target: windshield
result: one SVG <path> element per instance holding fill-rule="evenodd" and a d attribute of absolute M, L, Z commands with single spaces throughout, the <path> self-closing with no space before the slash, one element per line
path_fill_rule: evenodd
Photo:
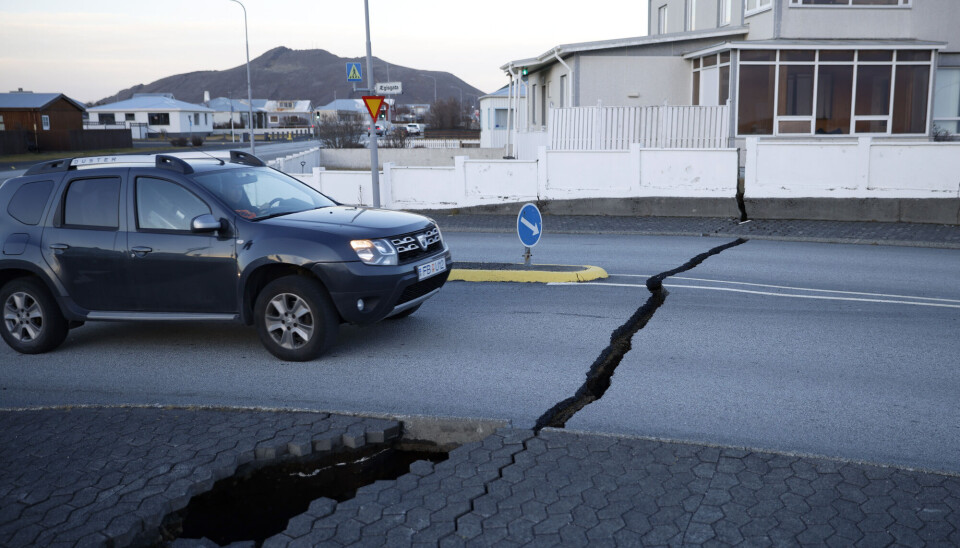
<path fill-rule="evenodd" d="M 282 173 L 266 168 L 241 168 L 193 175 L 193 179 L 219 198 L 239 215 L 247 219 L 256 220 L 336 205 L 332 200 L 303 183 Z"/>

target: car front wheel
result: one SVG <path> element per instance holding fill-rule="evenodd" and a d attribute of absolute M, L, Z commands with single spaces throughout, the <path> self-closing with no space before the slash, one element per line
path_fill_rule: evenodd
<path fill-rule="evenodd" d="M 57 347 L 65 340 L 69 327 L 53 297 L 44 285 L 36 279 L 22 278 L 7 283 L 0 291 L 0 304 L 2 304 L 2 327 L 0 333 L 9 346 L 18 352 L 26 354 L 44 353 Z"/>
<path fill-rule="evenodd" d="M 318 281 L 302 276 L 287 276 L 270 282 L 258 296 L 255 306 L 255 320 L 259 336 L 265 348 L 275 356 L 286 361 L 308 361 L 318 357 L 332 346 L 336 338 L 339 325 L 338 316 L 326 291 Z"/>

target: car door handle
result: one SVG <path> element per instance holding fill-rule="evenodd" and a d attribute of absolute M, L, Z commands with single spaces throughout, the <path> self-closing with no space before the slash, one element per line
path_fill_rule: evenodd
<path fill-rule="evenodd" d="M 49 248 L 55 251 L 63 251 L 69 249 L 69 245 L 65 244 L 58 243 L 56 244 L 51 244 L 50 243 Z"/>
<path fill-rule="evenodd" d="M 142 257 L 149 253 L 153 251 L 152 248 L 144 246 L 136 246 L 132 248 L 131 247 L 132 255 Z"/>

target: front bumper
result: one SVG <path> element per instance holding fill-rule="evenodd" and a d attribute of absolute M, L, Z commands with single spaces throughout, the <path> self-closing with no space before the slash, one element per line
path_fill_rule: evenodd
<path fill-rule="evenodd" d="M 379 321 L 389 316 L 418 305 L 436 294 L 448 278 L 453 263 L 449 249 L 411 263 L 395 266 L 382 266 L 368 265 L 358 261 L 353 262 L 317 264 L 313 268 L 314 273 L 324 282 L 341 317 L 346 322 L 363 325 Z M 417 267 L 435 260 L 441 257 L 445 258 L 446 270 L 418 282 Z M 357 302 L 363 300 L 363 310 L 358 309 Z"/>

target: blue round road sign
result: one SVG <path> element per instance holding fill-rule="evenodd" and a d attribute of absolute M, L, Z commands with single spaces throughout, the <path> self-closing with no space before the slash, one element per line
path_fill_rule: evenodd
<path fill-rule="evenodd" d="M 542 233 L 543 226 L 541 213 L 537 207 L 533 203 L 528 203 L 521 208 L 517 221 L 517 230 L 520 241 L 527 247 L 533 247 L 538 243 Z"/>

